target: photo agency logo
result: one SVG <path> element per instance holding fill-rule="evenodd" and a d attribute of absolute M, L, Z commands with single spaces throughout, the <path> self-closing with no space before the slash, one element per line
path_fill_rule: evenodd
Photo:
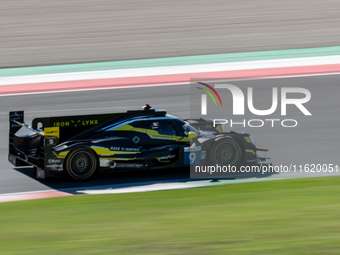
<path fill-rule="evenodd" d="M 196 89 L 205 92 L 200 94 L 200 116 L 207 119 L 209 112 L 223 112 L 223 110 L 230 112 L 231 108 L 233 118 L 222 116 L 218 118 L 212 118 L 214 127 L 221 124 L 227 124 L 231 127 L 262 127 L 269 124 L 272 127 L 278 126 L 287 127 L 296 127 L 298 123 L 297 119 L 289 118 L 288 109 L 294 111 L 295 115 L 298 114 L 305 116 L 312 116 L 311 112 L 307 109 L 307 104 L 311 98 L 311 94 L 309 90 L 301 87 L 272 87 L 267 89 L 266 94 L 271 94 L 270 98 L 265 98 L 265 101 L 271 100 L 270 108 L 267 105 L 265 109 L 259 109 L 253 105 L 256 103 L 264 101 L 263 95 L 255 95 L 253 87 L 246 87 L 246 95 L 237 85 L 227 84 L 209 84 L 201 82 L 196 82 Z M 249 119 L 244 118 L 247 112 L 257 117 Z M 226 92 L 233 100 L 224 100 L 223 96 Z M 209 100 L 213 101 L 215 106 L 213 107 L 209 106 Z M 215 98 L 218 98 L 219 104 Z M 223 98 L 224 104 L 221 103 Z M 271 117 L 275 114 L 275 118 Z"/>

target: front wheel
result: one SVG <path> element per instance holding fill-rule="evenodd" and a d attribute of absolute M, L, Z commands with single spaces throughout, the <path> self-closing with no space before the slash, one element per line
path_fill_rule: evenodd
<path fill-rule="evenodd" d="M 77 180 L 85 180 L 91 177 L 96 171 L 98 167 L 98 162 L 97 157 L 93 151 L 94 150 L 92 150 L 88 148 L 78 148 L 72 151 L 71 151 L 67 157 L 65 167 L 68 174 L 72 179 Z"/>
<path fill-rule="evenodd" d="M 210 157 L 211 161 L 214 165 L 217 164 L 221 166 L 237 166 L 239 165 L 241 161 L 243 156 L 242 149 L 238 142 L 233 138 L 231 137 L 227 137 L 229 138 L 223 138 L 216 141 L 211 150 Z"/>

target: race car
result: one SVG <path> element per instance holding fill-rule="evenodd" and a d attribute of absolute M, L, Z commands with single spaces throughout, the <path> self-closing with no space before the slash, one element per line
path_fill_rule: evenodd
<path fill-rule="evenodd" d="M 75 180 L 87 180 L 97 172 L 154 169 L 187 167 L 191 165 L 210 164 L 225 166 L 256 165 L 268 164 L 266 157 L 261 156 L 256 152 L 268 150 L 256 148 L 253 136 L 247 133 L 232 132 L 223 132 L 221 125 L 215 125 L 211 119 L 183 119 L 167 114 L 167 110 L 159 109 L 153 109 L 148 104 L 141 110 L 131 110 L 124 113 L 35 118 L 30 125 L 24 122 L 24 111 L 14 111 L 9 113 L 10 128 L 9 137 L 9 161 L 15 166 L 33 166 L 36 171 L 37 178 L 45 178 L 46 174 L 56 176 L 66 174 Z M 23 127 L 27 128 L 28 132 L 17 132 Z"/>

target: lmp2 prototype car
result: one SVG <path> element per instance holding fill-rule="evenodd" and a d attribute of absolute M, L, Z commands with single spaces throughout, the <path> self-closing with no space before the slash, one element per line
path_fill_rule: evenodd
<path fill-rule="evenodd" d="M 213 127 L 211 119 L 198 119 L 184 120 L 168 114 L 165 110 L 156 110 L 147 105 L 141 110 L 134 110 L 123 113 L 37 118 L 32 121 L 32 127 L 24 122 L 24 111 L 10 112 L 9 154 L 8 159 L 15 166 L 33 166 L 37 174 L 37 178 L 45 178 L 46 173 L 50 175 L 60 175 L 64 173 L 76 180 L 84 180 L 90 178 L 95 172 L 114 171 L 121 171 L 135 169 L 157 169 L 174 168 L 200 164 L 206 162 L 225 166 L 236 165 L 258 165 L 267 163 L 265 158 L 257 154 L 260 149 L 256 148 L 252 134 L 232 132 L 223 132 L 220 125 Z M 21 127 L 26 127 L 30 131 L 23 133 L 18 132 Z"/>

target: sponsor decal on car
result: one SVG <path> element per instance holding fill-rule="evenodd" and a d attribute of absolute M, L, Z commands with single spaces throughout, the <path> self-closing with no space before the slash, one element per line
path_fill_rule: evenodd
<path fill-rule="evenodd" d="M 59 159 L 48 159 L 48 163 L 51 164 L 55 163 L 56 164 L 61 163 L 61 160 Z"/>
<path fill-rule="evenodd" d="M 138 151 L 141 149 L 137 148 L 121 147 L 116 147 L 112 146 L 110 148 L 111 151 Z"/>
<path fill-rule="evenodd" d="M 53 125 L 55 127 L 70 127 L 85 126 L 94 125 L 98 125 L 98 119 L 87 120 L 83 120 L 79 119 L 81 120 L 75 120 L 59 122 L 54 122 Z"/>
<path fill-rule="evenodd" d="M 176 155 L 166 155 L 168 156 L 164 156 L 156 157 L 156 159 L 160 162 L 164 162 L 162 163 L 170 162 L 170 158 L 171 159 L 175 158 Z"/>
<path fill-rule="evenodd" d="M 132 141 L 137 144 L 140 140 L 141 139 L 137 136 L 136 136 L 134 137 L 133 137 Z"/>

